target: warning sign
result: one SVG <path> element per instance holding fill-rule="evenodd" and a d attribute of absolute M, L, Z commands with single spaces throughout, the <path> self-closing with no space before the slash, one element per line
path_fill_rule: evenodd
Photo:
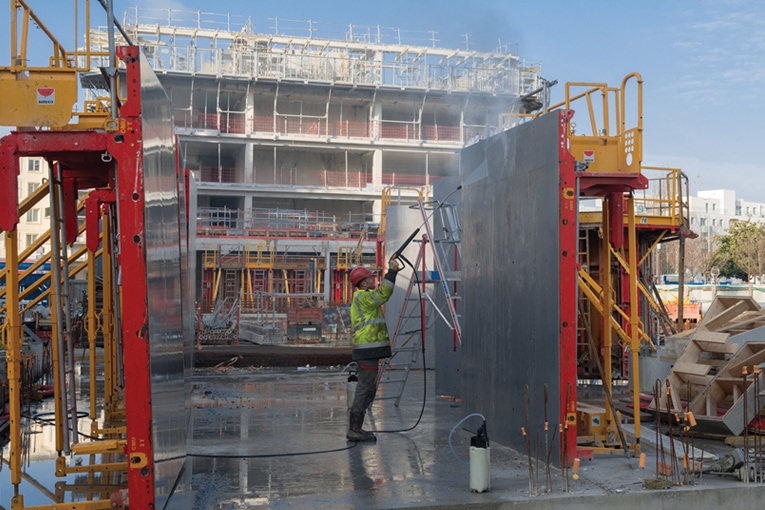
<path fill-rule="evenodd" d="M 586 150 L 584 151 L 583 152 L 584 158 L 584 162 L 587 163 L 594 162 L 595 158 L 595 151 L 593 150 Z"/>
<path fill-rule="evenodd" d="M 55 88 L 37 88 L 37 105 L 55 105 Z"/>

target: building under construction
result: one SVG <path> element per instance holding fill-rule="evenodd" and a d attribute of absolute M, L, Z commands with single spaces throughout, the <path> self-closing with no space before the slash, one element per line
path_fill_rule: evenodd
<path fill-rule="evenodd" d="M 433 180 L 458 174 L 460 148 L 517 124 L 521 115 L 539 108 L 544 89 L 537 67 L 526 65 L 518 56 L 506 51 L 480 52 L 438 47 L 425 32 L 402 36 L 400 30 L 350 26 L 339 38 L 320 37 L 313 23 L 281 22 L 273 34 L 255 33 L 246 17 L 136 8 L 126 13 L 123 25 L 130 39 L 140 47 L 171 99 L 181 163 L 196 179 L 197 299 L 201 312 L 211 312 L 220 301 L 241 302 L 244 312 L 284 312 L 313 299 L 328 307 L 348 303 L 351 293 L 347 277 L 351 265 L 382 266 L 377 255 L 384 215 L 384 190 L 389 198 L 411 204 L 418 196 L 426 200 Z M 83 85 L 101 95 L 103 86 L 100 73 L 84 76 Z M 105 50 L 106 32 L 93 34 L 94 49 Z"/>
<path fill-rule="evenodd" d="M 550 83 L 513 53 L 446 49 L 392 32 L 350 26 L 341 38 L 320 37 L 312 22 L 263 34 L 230 16 L 135 9 L 102 30 L 87 30 L 85 46 L 69 52 L 44 28 L 54 52 L 46 66 L 33 67 L 25 56 L 29 21 L 45 26 L 24 0 L 13 0 L 11 65 L 0 68 L 0 122 L 18 128 L 0 140 L 0 223 L 5 243 L 3 325 L 7 402 L 2 501 L 13 509 L 386 507 L 539 505 L 602 508 L 659 504 L 666 496 L 650 489 L 673 488 L 678 503 L 700 506 L 709 499 L 755 505 L 765 490 L 760 418 L 765 341 L 757 336 L 765 314 L 753 299 L 720 299 L 693 331 L 677 333 L 684 307 L 670 320 L 655 286 L 654 249 L 660 244 L 693 237 L 688 224 L 688 182 L 680 170 L 643 165 L 642 77 L 633 72 L 616 85 L 570 81 L 561 104 L 549 103 Z M 380 435 L 379 445 L 346 444 L 351 329 L 347 317 L 352 266 L 385 270 L 394 251 L 407 264 L 385 313 L 394 355 L 385 362 L 369 422 Z M 19 219 L 49 199 L 51 229 L 19 246 Z M 43 160 L 48 185 L 20 199 L 18 173 L 25 157 Z M 50 485 L 27 468 L 36 431 L 49 434 Z M 701 433 L 733 436 L 740 448 L 701 449 Z M 83 111 L 71 115 L 78 83 L 88 92 Z M 470 462 L 462 461 L 453 441 L 471 444 Z M 457 430 L 468 418 L 480 426 L 472 438 Z M 195 369 L 204 358 L 223 355 L 212 370 Z"/>

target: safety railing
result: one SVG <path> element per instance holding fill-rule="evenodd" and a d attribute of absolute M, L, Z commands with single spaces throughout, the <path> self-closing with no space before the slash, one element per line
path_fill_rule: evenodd
<path fill-rule="evenodd" d="M 174 113 L 174 120 L 176 127 L 191 130 L 209 130 L 227 134 L 244 134 L 247 132 L 245 115 L 242 113 L 194 113 L 181 109 L 176 109 Z"/>
<path fill-rule="evenodd" d="M 635 199 L 635 215 L 641 217 L 658 217 L 667 219 L 670 225 L 678 226 L 683 224 L 690 217 L 689 204 L 689 184 L 687 176 L 679 168 L 649 167 L 643 166 L 641 174 L 648 179 L 648 188 L 634 191 Z"/>
<path fill-rule="evenodd" d="M 202 208 L 197 211 L 197 234 L 203 236 L 291 237 L 357 239 L 364 235 L 375 238 L 379 225 L 371 221 L 370 215 L 358 214 L 331 215 L 317 211 L 278 209 L 252 209 L 247 211 L 222 208 Z"/>
<path fill-rule="evenodd" d="M 284 168 L 263 170 L 255 168 L 251 184 L 308 187 L 358 189 L 376 188 L 373 184 L 373 177 L 371 172 L 357 171 L 353 172 L 322 170 L 305 170 L 290 168 Z M 200 181 L 206 183 L 233 183 L 242 182 L 242 178 L 237 176 L 243 174 L 242 170 L 231 167 L 205 166 L 191 169 Z M 396 173 L 382 173 L 380 186 L 423 186 L 430 185 L 440 176 L 434 176 L 394 172 Z"/>
<path fill-rule="evenodd" d="M 375 134 L 374 123 L 366 121 L 332 120 L 314 117 L 304 117 L 292 115 L 255 116 L 249 123 L 243 113 L 192 113 L 185 109 L 176 109 L 174 113 L 174 121 L 177 128 L 186 130 L 217 131 L 223 134 L 273 134 L 281 136 L 300 136 L 326 138 L 367 139 L 393 140 L 398 141 L 458 144 L 487 136 L 487 133 L 497 131 L 486 126 L 438 124 L 423 124 L 407 121 L 380 121 L 379 126 L 379 133 Z"/>

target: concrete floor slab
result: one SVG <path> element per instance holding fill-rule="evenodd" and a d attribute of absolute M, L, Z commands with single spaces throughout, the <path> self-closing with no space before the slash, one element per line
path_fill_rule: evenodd
<path fill-rule="evenodd" d="M 697 508 L 756 507 L 765 495 L 765 486 L 708 475 L 692 484 L 659 491 L 643 489 L 643 478 L 654 478 L 655 455 L 649 450 L 645 471 L 639 469 L 637 459 L 628 460 L 624 455 L 597 457 L 591 461 L 582 461 L 579 481 L 568 480 L 568 489 L 559 469 L 551 467 L 552 491 L 546 493 L 544 454 L 537 463 L 535 446 L 532 450 L 532 469 L 537 473 L 530 484 L 528 455 L 491 442 L 491 490 L 479 494 L 469 490 L 469 466 L 461 463 L 455 453 L 465 462 L 469 457 L 469 440 L 481 422 L 475 417 L 456 430 L 449 445 L 450 431 L 465 415 L 459 402 L 432 395 L 434 372 L 412 372 L 399 408 L 390 400 L 375 401 L 364 427 L 378 432 L 378 443 L 352 445 L 345 441 L 347 410 L 343 380 L 338 376 L 340 368 L 319 368 L 311 370 L 292 368 L 268 369 L 207 369 L 194 371 L 189 455 L 183 477 L 167 508 L 179 509 L 324 508 L 557 508 L 565 504 L 567 508 L 666 508 L 677 505 Z M 423 393 L 427 393 L 424 410 L 419 421 Z M 492 423 L 486 424 L 491 438 Z M 405 432 L 384 432 L 409 429 Z"/>

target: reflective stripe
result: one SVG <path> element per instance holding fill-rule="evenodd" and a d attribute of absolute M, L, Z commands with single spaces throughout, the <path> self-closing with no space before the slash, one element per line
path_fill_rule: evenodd
<path fill-rule="evenodd" d="M 375 349 L 384 348 L 390 345 L 389 342 L 379 342 L 375 343 L 363 344 L 353 346 L 353 350 L 356 351 L 370 349 Z"/>
<path fill-rule="evenodd" d="M 360 300 L 361 293 L 357 293 L 354 297 L 354 299 L 361 322 L 362 326 L 355 328 L 355 330 L 361 329 L 359 328 L 362 327 L 365 321 L 363 310 L 363 309 L 359 300 Z"/>
<path fill-rule="evenodd" d="M 361 323 L 359 326 L 354 328 L 355 332 L 360 330 L 366 326 L 373 324 L 384 324 L 386 323 L 385 319 L 377 318 L 376 319 L 372 319 L 366 322 Z"/>

